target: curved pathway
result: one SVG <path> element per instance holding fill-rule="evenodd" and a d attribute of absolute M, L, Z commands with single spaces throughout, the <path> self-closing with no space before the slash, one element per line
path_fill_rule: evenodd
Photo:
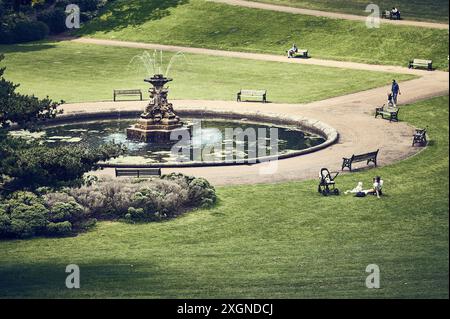
<path fill-rule="evenodd" d="M 267 175 L 261 174 L 261 169 L 264 165 L 191 168 L 163 169 L 163 173 L 174 171 L 207 178 L 215 185 L 264 183 L 315 178 L 320 168 L 327 167 L 333 170 L 339 170 L 342 162 L 342 157 L 380 149 L 379 160 L 380 165 L 390 164 L 415 154 L 420 148 L 411 147 L 413 128 L 406 123 L 390 123 L 384 120 L 373 118 L 374 108 L 385 103 L 385 96 L 391 87 L 383 87 L 307 104 L 249 103 L 238 103 L 229 101 L 172 100 L 175 109 L 191 109 L 196 108 L 221 111 L 244 112 L 260 112 L 272 115 L 276 114 L 289 117 L 296 115 L 319 120 L 334 127 L 341 135 L 338 143 L 321 151 L 293 158 L 278 161 L 278 168 L 275 174 Z M 288 59 L 284 56 L 226 51 L 121 41 L 84 38 L 68 39 L 80 43 L 173 51 L 181 51 L 190 53 L 289 63 L 311 64 L 332 67 L 384 72 L 411 74 L 418 75 L 418 79 L 401 83 L 402 93 L 400 103 L 405 104 L 449 93 L 449 81 L 448 72 L 415 70 L 395 66 L 373 65 L 359 63 L 313 59 Z M 143 110 L 146 102 L 104 102 L 65 104 L 65 113 L 106 112 L 121 110 Z M 105 169 L 97 174 L 113 175 L 113 169 Z"/>
<path fill-rule="evenodd" d="M 175 109 L 202 109 L 222 111 L 245 112 L 257 112 L 287 116 L 297 115 L 320 120 L 336 128 L 341 136 L 338 143 L 321 151 L 293 158 L 278 161 L 278 167 L 275 173 L 270 175 L 261 174 L 261 169 L 267 164 L 260 164 L 249 166 L 239 166 L 163 169 L 163 173 L 174 172 L 180 172 L 185 174 L 205 177 L 215 185 L 244 184 L 266 183 L 315 178 L 320 168 L 327 167 L 333 170 L 339 170 L 342 162 L 342 157 L 380 149 L 379 160 L 380 165 L 390 164 L 415 154 L 420 148 L 410 146 L 414 129 L 405 122 L 391 123 L 386 120 L 373 118 L 374 107 L 383 103 L 388 86 L 358 93 L 307 104 L 249 103 L 239 103 L 232 101 L 173 100 Z M 422 99 L 439 95 L 448 94 L 448 80 L 426 81 L 422 78 L 402 83 L 402 92 L 408 98 L 402 98 L 402 103 L 409 103 Z M 65 113 L 103 112 L 134 110 L 141 110 L 145 107 L 146 101 L 140 102 L 101 102 L 68 104 L 64 106 Z M 114 175 L 114 169 L 106 169 L 97 173 L 101 175 Z"/>
<path fill-rule="evenodd" d="M 143 49 L 150 50 L 159 50 L 171 52 L 180 52 L 195 54 L 235 58 L 274 62 L 291 63 L 295 63 L 307 65 L 316 65 L 330 67 L 371 71 L 378 72 L 386 72 L 407 74 L 411 74 L 421 76 L 425 76 L 430 75 L 430 72 L 422 70 L 416 70 L 398 66 L 380 65 L 376 65 L 352 62 L 317 59 L 316 58 L 300 59 L 296 58 L 292 59 L 288 59 L 285 55 L 264 54 L 210 49 L 157 44 L 127 41 L 92 38 L 87 38 L 83 37 L 79 38 L 67 37 L 55 37 L 52 39 L 64 41 L 68 40 L 76 43 L 98 45 Z M 444 72 L 435 71 L 434 74 Z"/>
<path fill-rule="evenodd" d="M 207 0 L 212 2 L 223 3 L 231 5 L 267 10 L 283 12 L 295 14 L 307 15 L 319 17 L 324 17 L 336 19 L 341 19 L 365 22 L 367 17 L 363 16 L 341 13 L 323 11 L 299 8 L 280 5 L 262 3 L 258 2 L 241 0 Z M 381 19 L 381 23 L 410 26 L 424 27 L 428 28 L 443 29 L 449 29 L 449 24 L 406 20 L 395 21 L 397 20 Z"/>

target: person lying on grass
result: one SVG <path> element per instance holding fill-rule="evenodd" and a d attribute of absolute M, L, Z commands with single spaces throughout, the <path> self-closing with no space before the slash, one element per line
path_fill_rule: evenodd
<path fill-rule="evenodd" d="M 358 182 L 357 186 L 354 189 L 345 191 L 344 194 L 348 194 L 350 193 L 355 194 L 359 193 L 363 191 L 363 184 L 362 182 Z"/>

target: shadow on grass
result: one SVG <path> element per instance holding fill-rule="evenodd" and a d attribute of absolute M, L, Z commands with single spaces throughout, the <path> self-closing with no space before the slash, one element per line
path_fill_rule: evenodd
<path fill-rule="evenodd" d="M 36 42 L 32 43 L 17 44 L 7 45 L 0 45 L 0 54 L 17 53 L 23 53 L 34 52 L 52 49 L 56 47 L 56 45 L 46 42 L 44 43 L 40 42 Z"/>
<path fill-rule="evenodd" d="M 146 22 L 154 20 L 159 20 L 170 15 L 169 9 L 189 2 L 189 0 L 154 0 L 150 1 L 124 0 L 119 0 L 106 7 L 103 11 L 99 18 L 92 21 L 87 28 L 80 29 L 75 35 L 84 35 L 97 32 L 102 32 L 117 31 L 132 26 L 138 26 Z"/>
<path fill-rule="evenodd" d="M 160 292 L 167 291 L 167 279 L 176 275 L 165 268 L 163 272 L 159 266 L 150 261 L 144 263 L 140 261 L 134 264 L 131 260 L 100 260 L 89 263 L 68 259 L 66 264 L 62 264 L 60 260 L 54 263 L 10 264 L 0 266 L 0 298 L 52 298 L 107 297 L 111 298 L 123 296 L 127 297 L 144 295 L 156 297 Z M 67 276 L 71 274 L 64 272 L 68 264 L 78 264 L 80 271 L 80 289 L 68 289 L 65 284 Z"/>

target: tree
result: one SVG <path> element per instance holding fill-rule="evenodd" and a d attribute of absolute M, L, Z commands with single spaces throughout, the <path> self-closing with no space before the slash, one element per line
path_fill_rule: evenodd
<path fill-rule="evenodd" d="M 101 161 L 105 161 L 112 157 L 116 157 L 122 154 L 122 149 L 119 145 L 109 144 L 96 148 L 89 148 L 81 146 L 70 146 L 50 147 L 11 138 L 7 138 L 2 144 L 0 141 L 0 152 L 4 155 L 2 159 L 0 157 L 0 173 L 13 179 L 7 183 L 7 188 L 11 191 L 20 189 L 33 190 L 42 186 L 57 188 L 65 186 L 80 186 L 83 182 L 83 176 L 85 173 L 98 168 L 97 163 Z"/>
<path fill-rule="evenodd" d="M 98 148 L 88 148 L 80 146 L 50 147 L 37 143 L 9 137 L 5 129 L 14 123 L 29 129 L 37 129 L 39 122 L 56 117 L 60 112 L 56 108 L 61 104 L 52 101 L 48 98 L 40 99 L 34 96 L 23 95 L 14 91 L 19 86 L 3 78 L 5 68 L 0 68 L 0 184 L 7 184 L 3 187 L 9 191 L 21 189 L 27 189 L 31 190 L 43 186 L 55 187 L 77 185 L 81 183 L 84 173 L 98 168 L 97 163 L 122 154 L 123 150 L 121 145 L 108 144 Z M 0 61 L 4 58 L 0 55 Z"/>
<path fill-rule="evenodd" d="M 19 94 L 15 90 L 20 86 L 18 85 L 6 80 L 3 75 L 4 75 L 5 68 L 0 68 L 0 127 L 4 128 L 10 126 L 11 123 L 16 123 L 22 126 L 27 126 L 34 125 L 40 121 L 55 117 L 59 112 L 57 108 L 63 101 L 59 103 L 53 101 L 47 98 L 43 99 L 39 99 L 33 95 L 32 96 Z M 4 59 L 4 55 L 0 55 L 0 62 Z"/>

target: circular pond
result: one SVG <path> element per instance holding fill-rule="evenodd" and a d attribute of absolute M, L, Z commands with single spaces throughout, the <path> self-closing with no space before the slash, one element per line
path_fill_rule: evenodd
<path fill-rule="evenodd" d="M 182 145 L 190 152 L 174 151 L 173 145 L 158 145 L 136 141 L 128 140 L 126 136 L 126 128 L 136 123 L 136 118 L 131 119 L 110 119 L 78 121 L 67 123 L 61 123 L 49 126 L 44 126 L 40 132 L 29 134 L 24 131 L 12 131 L 12 135 L 37 139 L 50 146 L 57 147 L 61 145 L 80 144 L 95 147 L 111 142 L 124 145 L 126 149 L 126 155 L 109 161 L 105 166 L 150 165 L 176 166 L 181 163 L 193 165 L 199 165 L 212 162 L 219 163 L 231 159 L 235 161 L 238 159 L 248 161 L 252 159 L 273 156 L 284 156 L 315 147 L 325 142 L 326 138 L 307 131 L 295 125 L 276 125 L 245 120 L 206 119 L 184 118 L 184 123 L 191 126 L 191 134 L 189 142 Z M 201 151 L 195 153 L 196 149 Z"/>

